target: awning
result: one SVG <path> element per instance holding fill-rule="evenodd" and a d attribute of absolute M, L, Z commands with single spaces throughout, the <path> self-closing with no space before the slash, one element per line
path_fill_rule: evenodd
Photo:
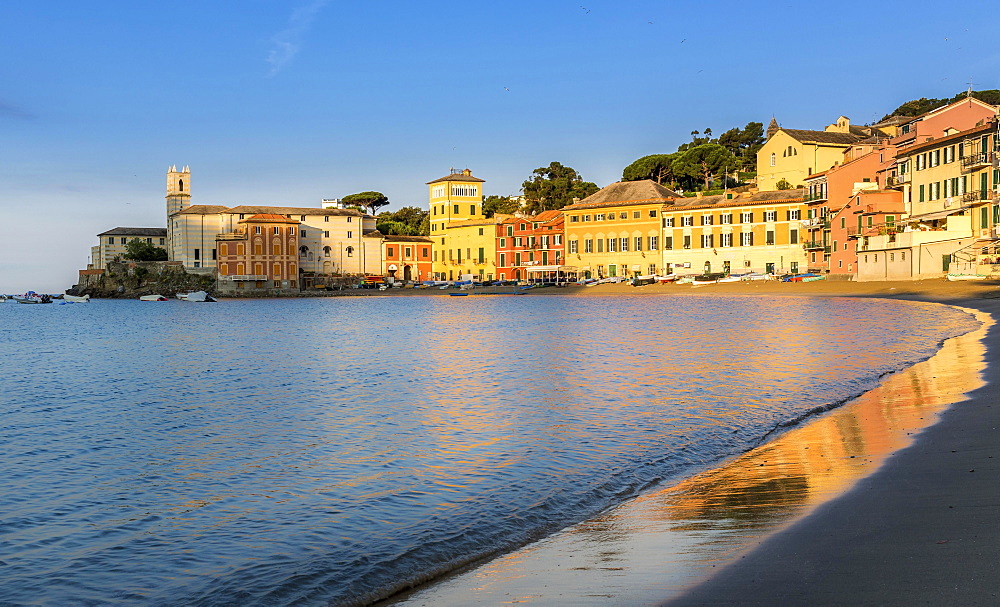
<path fill-rule="evenodd" d="M 526 272 L 554 272 L 558 271 L 563 272 L 574 272 L 578 269 L 573 266 L 564 266 L 550 265 L 548 266 L 535 266 L 526 268 Z"/>
<path fill-rule="evenodd" d="M 959 208 L 951 209 L 919 215 L 909 217 L 900 221 L 907 222 L 914 222 L 929 221 L 943 218 L 956 213 L 966 210 L 964 206 Z"/>

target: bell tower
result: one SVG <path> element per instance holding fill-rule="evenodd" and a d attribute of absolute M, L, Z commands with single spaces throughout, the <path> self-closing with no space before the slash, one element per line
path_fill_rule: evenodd
<path fill-rule="evenodd" d="M 167 174 L 166 193 L 167 214 L 168 218 L 191 205 L 190 186 L 190 170 L 188 166 L 184 166 L 182 170 L 178 171 L 176 165 L 169 167 Z"/>

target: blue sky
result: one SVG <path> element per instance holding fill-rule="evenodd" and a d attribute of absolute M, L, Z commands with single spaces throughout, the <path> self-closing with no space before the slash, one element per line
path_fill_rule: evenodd
<path fill-rule="evenodd" d="M 843 113 L 857 123 L 871 122 L 910 98 L 950 96 L 972 84 L 977 89 L 1000 88 L 1000 51 L 994 42 L 994 3 L 980 0 L 951 5 L 934 2 L 608 2 L 346 2 L 335 0 L 213 2 L 10 2 L 3 4 L 0 36 L 0 292 L 61 291 L 73 284 L 100 232 L 118 226 L 165 226 L 165 171 L 169 165 L 191 165 L 194 203 L 317 206 L 321 199 L 372 189 L 384 192 L 395 207 L 426 204 L 425 182 L 466 166 L 486 181 L 486 194 L 515 194 L 534 168 L 559 160 L 602 187 L 620 178 L 622 168 L 642 155 L 674 151 L 696 129 L 724 130 L 775 116 L 787 128 L 821 129 Z"/>

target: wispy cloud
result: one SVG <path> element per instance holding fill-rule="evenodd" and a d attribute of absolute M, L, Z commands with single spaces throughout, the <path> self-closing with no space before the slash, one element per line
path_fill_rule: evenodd
<path fill-rule="evenodd" d="M 31 120 L 37 118 L 34 114 L 6 101 L 7 100 L 0 99 L 0 117 L 27 120 Z"/>
<path fill-rule="evenodd" d="M 270 65 L 269 77 L 276 75 L 300 50 L 302 37 L 311 25 L 317 13 L 328 4 L 330 0 L 314 0 L 295 9 L 289 19 L 287 27 L 273 36 L 271 40 L 272 47 L 269 52 L 266 60 Z"/>

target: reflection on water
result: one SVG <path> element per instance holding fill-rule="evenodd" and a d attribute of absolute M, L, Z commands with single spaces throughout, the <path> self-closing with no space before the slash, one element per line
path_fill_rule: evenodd
<path fill-rule="evenodd" d="M 226 301 L 210 305 L 98 301 L 82 306 L 0 306 L 4 448 L 0 455 L 0 540 L 4 602 L 56 604 L 132 600 L 154 603 L 327 603 L 371 600 L 483 557 L 494 556 L 586 519 L 665 481 L 674 482 L 756 444 L 776 427 L 873 387 L 880 375 L 932 354 L 940 340 L 972 324 L 969 315 L 938 305 L 873 301 L 702 297 L 531 297 L 409 297 Z M 796 484 L 820 482 L 800 469 L 760 483 L 793 495 Z M 579 537 L 630 537 L 626 521 L 576 529 Z M 697 528 L 711 517 L 675 520 L 647 499 L 649 518 Z M 705 512 L 711 492 L 676 511 Z M 730 510 L 760 497 L 731 493 Z M 604 542 L 607 563 L 615 563 L 620 548 Z"/>
<path fill-rule="evenodd" d="M 983 328 L 946 342 L 939 355 L 886 378 L 883 383 L 845 406 L 794 429 L 720 467 L 636 499 L 525 548 L 401 600 L 401 604 L 430 605 L 504 604 L 510 602 L 533 604 L 603 604 L 658 605 L 727 563 L 764 537 L 839 494 L 876 469 L 893 452 L 909 444 L 913 435 L 934 422 L 939 412 L 982 384 L 980 372 L 985 360 L 981 339 L 992 321 L 982 313 Z"/>

